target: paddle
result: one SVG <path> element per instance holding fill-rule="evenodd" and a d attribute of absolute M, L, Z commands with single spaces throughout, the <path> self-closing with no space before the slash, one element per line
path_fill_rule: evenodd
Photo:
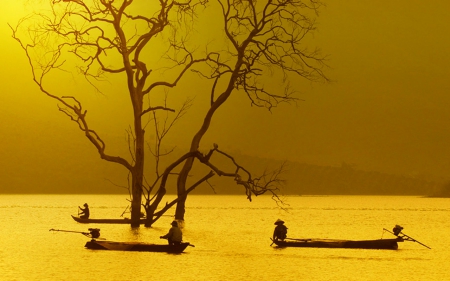
<path fill-rule="evenodd" d="M 53 229 L 53 228 L 48 231 L 51 231 L 66 232 L 76 233 L 80 233 L 87 236 L 88 235 L 90 235 L 90 233 L 86 232 L 75 231 L 65 230 Z"/>
<path fill-rule="evenodd" d="M 424 244 L 405 234 L 404 233 L 400 233 L 402 234 L 402 238 L 405 237 L 407 237 L 407 240 L 419 243 L 421 245 L 429 249 L 431 249 L 431 248 Z"/>
<path fill-rule="evenodd" d="M 402 232 L 400 232 L 398 236 L 397 234 L 396 236 L 408 241 L 416 242 L 425 247 L 429 249 L 431 249 L 431 248 L 424 244 L 407 235 Z M 394 233 L 384 228 L 382 229 L 384 230 L 394 235 L 395 235 Z M 405 236 L 406 238 L 406 239 L 404 238 Z"/>
<path fill-rule="evenodd" d="M 65 230 L 53 229 L 53 228 L 48 231 L 68 232 L 75 233 L 80 233 L 88 237 L 95 239 L 106 240 L 105 238 L 101 238 L 99 237 L 100 235 L 99 229 L 89 228 L 90 232 L 83 232 L 77 231 Z"/>

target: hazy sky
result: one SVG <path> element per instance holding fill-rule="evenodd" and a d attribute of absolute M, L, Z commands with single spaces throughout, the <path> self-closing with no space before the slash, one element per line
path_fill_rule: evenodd
<path fill-rule="evenodd" d="M 334 81 L 329 84 L 307 84 L 299 89 L 301 101 L 295 106 L 283 106 L 270 113 L 261 109 L 250 108 L 249 103 L 236 97 L 219 111 L 204 144 L 216 142 L 223 148 L 237 150 L 247 154 L 325 165 L 355 164 L 355 168 L 445 180 L 450 179 L 450 94 L 450 16 L 450 2 L 446 0 L 423 1 L 415 0 L 378 1 L 360 0 L 328 0 L 318 19 L 318 30 L 315 36 L 317 46 L 330 56 L 328 76 Z M 9 0 L 2 4 L 0 30 L 1 37 L 0 54 L 3 64 L 1 72 L 3 90 L 0 99 L 3 108 L 0 112 L 1 132 L 0 145 L 2 152 L 0 163 L 2 180 L 0 186 L 7 184 L 32 186 L 34 176 L 45 174 L 49 184 L 62 182 L 73 176 L 80 178 L 89 168 L 112 165 L 100 160 L 95 150 L 70 121 L 58 111 L 55 103 L 42 95 L 31 80 L 30 70 L 22 51 L 13 39 L 7 23 L 15 24 L 19 17 L 27 14 L 19 0 Z M 121 135 L 126 128 L 114 126 L 102 111 L 92 108 L 93 113 L 107 129 L 104 134 Z M 91 98 L 111 106 L 110 112 L 119 111 L 123 101 L 114 97 L 97 95 Z M 169 140 L 180 146 L 187 145 L 187 139 L 179 140 L 179 136 Z M 53 170 L 66 170 L 58 181 L 54 179 Z"/>

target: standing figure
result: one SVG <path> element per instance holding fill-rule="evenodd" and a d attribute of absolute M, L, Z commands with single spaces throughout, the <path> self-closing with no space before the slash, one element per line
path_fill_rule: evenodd
<path fill-rule="evenodd" d="M 274 223 L 276 225 L 273 235 L 273 240 L 279 240 L 283 241 L 287 236 L 287 230 L 288 228 L 284 225 L 284 221 L 283 221 L 279 219 Z"/>
<path fill-rule="evenodd" d="M 90 213 L 89 208 L 87 203 L 86 202 L 83 206 L 86 208 L 82 208 L 79 206 L 80 211 L 81 209 L 81 213 L 79 215 L 80 218 L 84 219 L 88 219 L 90 215 Z"/>
<path fill-rule="evenodd" d="M 168 239 L 169 246 L 170 245 L 177 245 L 181 244 L 182 238 L 182 232 L 178 226 L 178 223 L 175 221 L 174 220 L 171 224 L 172 226 L 167 234 L 163 236 L 160 236 L 161 239 Z"/>

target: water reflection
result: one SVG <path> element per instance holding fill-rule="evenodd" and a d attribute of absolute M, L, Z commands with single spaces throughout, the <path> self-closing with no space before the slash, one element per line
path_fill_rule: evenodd
<path fill-rule="evenodd" d="M 288 212 L 277 207 L 269 197 L 259 197 L 251 203 L 239 196 L 192 196 L 186 214 L 187 222 L 183 230 L 184 240 L 193 243 L 196 248 L 188 247 L 183 255 L 170 255 L 158 253 L 132 253 L 117 251 L 98 251 L 85 249 L 84 244 L 90 239 L 78 233 L 49 233 L 50 228 L 78 231 L 87 231 L 89 227 L 101 228 L 101 237 L 114 241 L 129 241 L 153 243 L 166 243 L 158 238 L 167 232 L 174 217 L 163 217 L 151 228 L 132 228 L 127 225 L 88 225 L 76 223 L 70 216 L 81 202 L 88 202 L 96 217 L 110 218 L 119 216 L 123 211 L 123 196 L 90 195 L 86 196 L 58 195 L 0 195 L 0 202 L 0 244 L 0 271 L 4 280 L 148 280 L 156 277 L 160 280 L 271 280 L 275 279 L 292 280 L 440 280 L 450 280 L 450 274 L 444 265 L 450 263 L 450 236 L 450 199 L 435 198 L 364 196 L 297 197 L 287 198 L 290 208 Z M 412 242 L 402 242 L 398 251 L 342 249 L 316 249 L 294 248 L 278 249 L 270 247 L 273 230 L 273 222 L 278 218 L 283 219 L 289 227 L 288 236 L 293 237 L 312 237 L 338 239 L 374 239 L 381 237 L 383 228 L 391 228 L 396 224 L 403 225 L 405 232 L 432 248 L 432 251 Z"/>

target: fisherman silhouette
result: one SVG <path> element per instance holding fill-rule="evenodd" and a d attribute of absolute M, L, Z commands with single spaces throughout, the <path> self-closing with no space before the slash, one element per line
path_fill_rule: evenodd
<path fill-rule="evenodd" d="M 182 240 L 182 232 L 178 226 L 178 223 L 175 221 L 174 220 L 171 224 L 172 226 L 167 234 L 163 236 L 160 236 L 161 239 L 168 239 L 169 246 L 170 245 L 180 245 Z"/>
<path fill-rule="evenodd" d="M 284 221 L 283 221 L 279 219 L 274 223 L 276 225 L 273 235 L 273 240 L 279 240 L 284 241 L 282 240 L 286 239 L 287 231 L 288 228 L 284 225 Z"/>
<path fill-rule="evenodd" d="M 90 213 L 89 208 L 87 203 L 86 202 L 83 206 L 86 208 L 82 208 L 79 206 L 80 211 L 81 209 L 81 213 L 79 215 L 80 218 L 84 219 L 88 219 L 90 215 Z"/>

